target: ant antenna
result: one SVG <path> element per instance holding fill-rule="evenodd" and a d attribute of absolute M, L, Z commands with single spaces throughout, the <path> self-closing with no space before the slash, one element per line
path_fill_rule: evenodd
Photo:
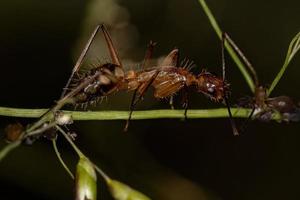
<path fill-rule="evenodd" d="M 223 34 L 222 32 L 222 40 L 225 39 L 226 39 L 226 43 L 227 41 L 228 43 L 240 57 L 243 61 L 246 66 L 247 66 L 249 70 L 252 74 L 255 84 L 256 87 L 260 86 L 259 85 L 258 77 L 255 70 L 253 66 L 250 62 L 246 57 L 244 54 L 235 43 L 225 31 Z"/>
<path fill-rule="evenodd" d="M 236 125 L 233 119 L 231 111 L 230 106 L 229 100 L 227 95 L 225 92 L 225 96 L 224 98 L 227 109 L 228 110 L 229 118 L 231 125 L 234 137 L 239 135 L 238 129 L 237 131 Z M 221 47 L 221 51 L 222 67 L 223 83 L 226 84 L 225 82 L 226 70 L 225 56 L 224 51 L 224 47 L 225 43 L 226 33 L 222 33 Z"/>

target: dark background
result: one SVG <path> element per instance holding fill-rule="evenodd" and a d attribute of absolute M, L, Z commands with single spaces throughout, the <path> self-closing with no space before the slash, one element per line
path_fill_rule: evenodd
<path fill-rule="evenodd" d="M 112 177 L 128 184 L 155 199 L 295 199 L 299 199 L 300 159 L 298 155 L 300 148 L 299 123 L 281 124 L 275 122 L 265 123 L 254 121 L 250 123 L 245 134 L 239 137 L 232 137 L 228 119 L 190 120 L 186 121 L 162 119 L 154 120 L 133 121 L 127 134 L 122 133 L 124 121 L 93 121 L 77 122 L 70 127 L 78 133 L 77 145 Z M 0 54 L 1 58 L 0 99 L 0 106 L 31 108 L 48 108 L 58 98 L 81 48 L 80 37 L 87 37 L 97 23 L 104 22 L 101 18 L 91 22 L 89 28 L 83 29 L 93 2 L 74 0 L 59 1 L 15 0 L 1 0 L 0 5 Z M 130 21 L 135 27 L 134 46 L 127 51 L 126 57 L 141 62 L 147 42 L 152 39 L 159 43 L 154 55 L 159 56 L 165 55 L 175 46 L 180 48 L 182 55 L 194 60 L 197 66 L 221 75 L 220 58 L 220 43 L 200 6 L 196 0 L 183 1 L 179 0 L 119 0 L 121 1 L 106 1 L 122 7 L 130 14 Z M 299 30 L 300 2 L 296 0 L 276 1 L 248 1 L 229 0 L 223 1 L 211 0 L 207 2 L 222 28 L 230 34 L 254 65 L 261 83 L 266 85 L 270 84 L 282 65 L 290 40 Z M 73 183 L 58 162 L 49 141 L 41 139 L 32 146 L 22 146 L 10 154 L 0 164 L 0 199 L 71 199 L 73 195 Z M 287 95 L 300 100 L 299 88 L 300 56 L 296 56 L 272 95 Z M 233 103 L 237 97 L 251 94 L 242 76 L 227 56 L 227 78 L 231 84 L 233 92 Z M 127 110 L 130 100 L 130 94 L 121 93 L 111 97 L 94 110 Z M 76 164 L 76 155 L 63 139 L 59 137 L 59 147 L 67 163 L 74 169 Z M 191 94 L 191 107 L 195 109 L 219 107 L 199 94 Z M 150 91 L 146 98 L 137 109 L 169 108 L 167 102 L 154 100 Z M 0 117 L 0 131 L 2 136 L 4 127 L 9 123 L 19 121 L 24 124 L 34 120 Z M 99 187 L 99 199 L 111 199 L 100 180 Z M 109 6 L 99 9 L 99 15 L 108 12 Z M 175 106 L 180 107 L 180 99 Z M 6 144 L 1 140 L 1 148 Z M 125 42 L 114 40 L 117 44 Z"/>

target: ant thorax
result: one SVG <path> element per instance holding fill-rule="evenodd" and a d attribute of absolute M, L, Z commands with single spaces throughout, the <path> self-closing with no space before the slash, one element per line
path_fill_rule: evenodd
<path fill-rule="evenodd" d="M 225 81 L 224 83 L 223 79 L 216 76 L 208 72 L 206 72 L 204 71 L 199 74 L 197 78 L 197 86 L 198 92 L 200 92 L 204 94 L 214 101 L 219 102 L 223 101 L 229 91 L 229 86 Z"/>

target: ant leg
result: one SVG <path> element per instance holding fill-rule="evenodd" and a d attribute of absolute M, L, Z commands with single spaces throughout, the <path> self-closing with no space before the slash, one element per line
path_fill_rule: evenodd
<path fill-rule="evenodd" d="M 225 39 L 226 41 L 234 50 L 240 57 L 246 65 L 252 74 L 256 87 L 260 86 L 259 85 L 258 77 L 255 70 L 253 66 L 250 62 L 246 57 L 244 54 L 235 43 L 226 32 L 223 32 L 222 35 L 222 43 L 223 43 Z M 224 44 L 223 47 L 224 49 Z"/>
<path fill-rule="evenodd" d="M 137 89 L 135 89 L 133 94 L 130 105 L 130 109 L 129 116 L 126 122 L 126 124 L 124 128 L 124 132 L 127 132 L 128 130 L 129 125 L 132 115 L 135 105 L 135 100 L 137 92 Z"/>
<path fill-rule="evenodd" d="M 223 82 L 225 83 L 226 73 L 226 67 L 225 58 L 224 49 L 225 43 L 226 33 L 222 33 L 221 47 L 222 65 Z M 228 111 L 230 123 L 231 123 L 232 131 L 233 131 L 233 135 L 237 136 L 239 133 L 236 127 L 236 125 L 233 119 L 230 107 L 229 99 L 228 99 L 227 95 L 225 95 L 224 100 Z"/>
<path fill-rule="evenodd" d="M 135 89 L 133 94 L 130 106 L 130 110 L 129 117 L 126 122 L 126 124 L 124 129 L 125 133 L 128 129 L 129 123 L 131 119 L 133 111 L 135 106 L 142 98 L 143 94 L 142 93 L 136 101 L 136 96 L 137 92 L 140 88 L 142 85 L 142 84 L 138 86 L 137 89 Z M 149 62 L 153 54 L 154 46 L 155 48 L 156 43 L 152 41 L 150 41 L 147 47 L 147 48 L 143 62 L 141 68 L 142 70 L 146 68 L 148 66 Z M 152 79 L 151 77 L 150 80 Z M 152 82 L 151 80 L 151 82 L 150 85 Z"/>
<path fill-rule="evenodd" d="M 174 96 L 171 96 L 169 100 L 169 104 L 172 110 L 176 109 L 174 107 Z"/>
<path fill-rule="evenodd" d="M 239 133 L 236 126 L 235 121 L 233 119 L 230 107 L 230 105 L 229 101 L 227 97 L 224 98 L 227 109 L 228 110 L 229 118 L 231 125 L 233 133 L 234 136 L 238 136 L 239 134 Z"/>
<path fill-rule="evenodd" d="M 137 103 L 141 101 L 145 93 L 149 88 L 157 76 L 159 72 L 158 70 L 157 70 L 148 81 L 140 84 L 136 90 L 134 90 L 134 93 L 131 101 L 130 110 L 129 116 L 126 122 L 126 124 L 124 128 L 124 132 L 126 132 L 128 129 L 129 125 L 134 109 L 137 104 Z M 139 93 L 138 95 L 137 97 L 137 93 Z"/>
<path fill-rule="evenodd" d="M 255 111 L 255 106 L 253 106 L 253 107 L 250 114 L 246 120 L 243 124 L 241 128 L 241 132 L 244 132 L 247 126 L 253 115 Z"/>
<path fill-rule="evenodd" d="M 100 26 L 98 24 L 94 30 L 85 46 L 80 55 L 74 66 L 71 74 L 64 88 L 60 98 L 61 99 L 65 96 L 67 88 L 68 88 L 75 74 L 76 73 L 78 72 L 83 61 L 94 39 L 99 30 Z"/>
<path fill-rule="evenodd" d="M 113 44 L 112 40 L 109 33 L 108 32 L 105 26 L 103 25 L 105 24 L 101 24 L 101 29 L 103 33 L 105 39 L 109 50 L 112 61 L 112 63 L 117 65 L 121 67 L 121 69 L 122 67 L 123 69 L 122 64 L 118 56 L 116 49 Z"/>
<path fill-rule="evenodd" d="M 225 41 L 225 35 L 226 34 L 222 33 L 221 46 L 221 54 L 222 70 L 222 77 L 224 82 L 226 79 L 226 70 L 225 55 L 224 51 Z"/>
<path fill-rule="evenodd" d="M 63 98 L 67 99 L 66 92 L 67 91 L 70 84 L 73 79 L 75 74 L 77 74 L 86 55 L 92 43 L 100 28 L 99 24 L 94 30 L 85 46 L 76 62 L 76 63 L 73 68 L 72 72 L 66 84 L 63 89 L 62 93 L 60 97 L 60 100 L 64 99 Z M 41 118 L 43 117 L 52 110 L 52 108 L 48 110 L 44 113 L 44 114 L 39 117 Z M 71 91 L 71 93 L 74 93 L 74 91 Z M 71 96 L 70 94 L 69 96 Z"/>
<path fill-rule="evenodd" d="M 184 118 L 185 120 L 189 119 L 187 117 L 187 112 L 189 105 L 188 90 L 188 88 L 186 87 L 184 87 L 183 92 L 183 102 L 184 114 Z"/>

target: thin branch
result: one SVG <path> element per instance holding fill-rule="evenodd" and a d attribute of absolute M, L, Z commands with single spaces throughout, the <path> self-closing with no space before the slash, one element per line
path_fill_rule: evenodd
<path fill-rule="evenodd" d="M 55 139 L 52 139 L 53 148 L 58 159 L 61 164 L 68 174 L 69 174 L 72 179 L 74 179 L 74 176 L 70 169 L 68 167 L 63 160 L 59 151 L 57 147 L 56 141 L 56 137 Z"/>
<path fill-rule="evenodd" d="M 63 112 L 71 114 L 73 120 L 128 120 L 129 111 L 63 111 Z M 184 119 L 184 110 L 175 110 L 169 109 L 167 110 L 155 110 L 139 111 L 135 111 L 132 116 L 132 120 L 155 119 L 167 118 L 174 119 Z M 18 117 L 29 118 L 38 118 L 50 109 L 26 109 L 16 108 L 0 107 L 0 116 Z M 216 109 L 189 110 L 188 109 L 187 116 L 189 119 L 206 118 L 228 118 L 228 113 L 227 108 L 220 108 Z M 23 138 L 20 139 L 5 146 L 0 152 L 0 161 L 12 150 L 19 146 Z M 239 108 L 231 108 L 232 114 L 233 117 L 244 118 L 248 118 L 249 114 L 251 113 L 251 109 Z M 34 127 L 38 128 L 35 124 L 40 124 L 45 121 L 50 119 L 47 116 L 46 119 L 41 119 L 36 123 L 27 130 L 25 136 L 37 130 L 32 128 Z M 276 120 L 280 120 L 280 115 L 277 114 L 271 119 Z M 58 126 L 59 131 L 64 131 L 59 128 Z"/>
<path fill-rule="evenodd" d="M 129 113 L 129 111 L 71 111 L 63 110 L 63 112 L 67 114 L 71 114 L 73 120 L 127 120 Z M 154 119 L 169 118 L 177 118 L 179 119 L 184 118 L 184 110 L 161 109 L 163 110 L 155 110 L 135 111 L 132 116 L 132 120 Z M 48 109 L 28 109 L 16 108 L 0 107 L 0 116 L 18 117 L 27 118 L 37 118 L 41 116 Z M 228 116 L 227 108 L 218 108 L 216 109 L 210 109 L 188 110 L 187 117 L 191 119 L 202 118 L 227 118 Z M 239 118 L 247 118 L 252 109 L 238 108 L 231 108 L 234 117 Z M 276 116 L 273 120 L 277 120 Z"/>
<path fill-rule="evenodd" d="M 0 150 L 0 162 L 4 159 L 9 152 L 15 149 L 19 146 L 20 146 L 21 142 L 21 140 L 16 140 L 18 141 L 15 141 L 6 145 L 7 146 L 3 147 L 4 148 Z"/>

